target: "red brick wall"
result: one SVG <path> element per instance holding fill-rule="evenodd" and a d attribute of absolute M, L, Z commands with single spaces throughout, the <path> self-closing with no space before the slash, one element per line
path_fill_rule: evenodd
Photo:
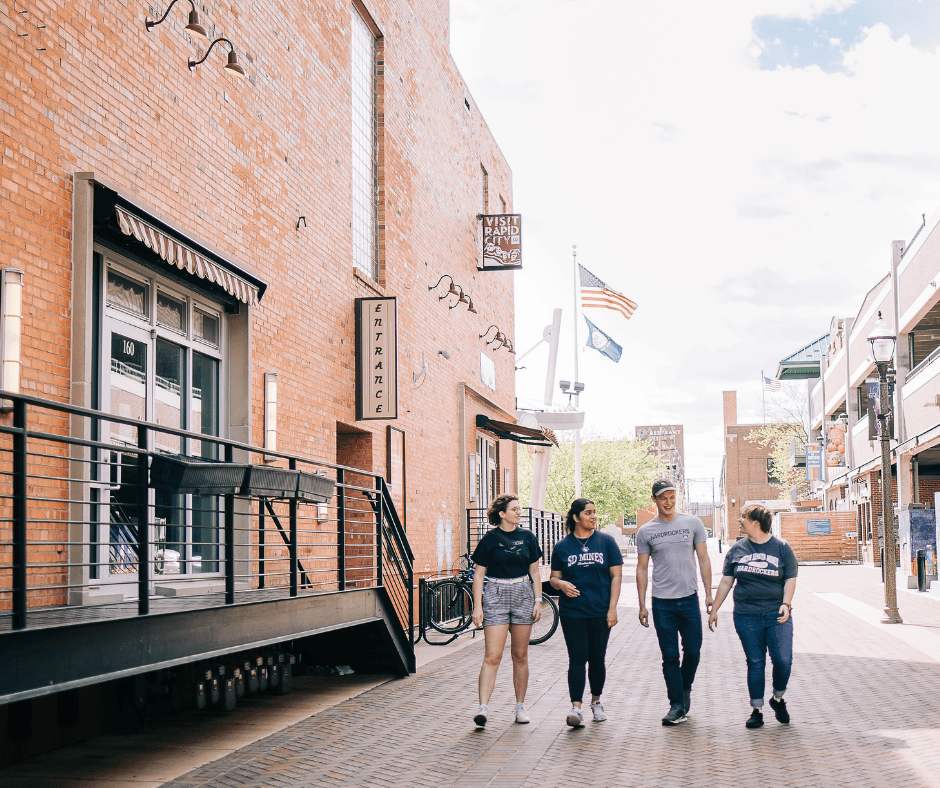
<path fill-rule="evenodd" d="M 26 6 L 0 1 L 0 265 L 24 268 L 23 391 L 70 400 L 72 189 L 74 172 L 93 171 L 192 235 L 252 269 L 271 285 L 252 317 L 253 436 L 260 442 L 263 410 L 262 377 L 267 369 L 279 372 L 279 449 L 329 461 L 337 457 L 336 422 L 354 422 L 353 298 L 386 293 L 399 298 L 400 427 L 406 431 L 409 531 L 415 542 L 417 567 L 430 561 L 436 514 L 428 511 L 428 501 L 443 503 L 457 522 L 459 456 L 455 390 L 458 381 L 479 382 L 480 333 L 492 322 L 514 340 L 512 273 L 477 273 L 481 165 L 487 170 L 490 195 L 500 194 L 512 211 L 512 174 L 449 54 L 449 4 L 443 0 L 423 4 L 419 14 L 403 0 L 369 0 L 363 4 L 382 34 L 381 158 L 383 283 L 373 286 L 356 276 L 351 264 L 350 25 L 353 3 L 328 0 L 303 6 L 281 0 L 236 5 L 211 0 L 198 4 L 204 26 L 232 40 L 251 79 L 237 81 L 224 72 L 225 48 L 217 47 L 205 64 L 190 72 L 186 62 L 205 50 L 185 33 L 186 7 L 178 5 L 164 24 L 147 33 L 144 16 L 165 10 L 138 0 L 112 4 L 79 0 L 46 0 Z M 514 409 L 514 356 L 495 352 L 497 390 L 489 396 L 507 413 Z M 478 314 L 448 307 L 427 289 L 446 272 L 472 296 Z M 373 435 L 370 467 L 385 471 L 385 423 L 360 424 Z M 412 385 L 412 372 L 420 370 L 424 353 L 430 370 L 421 386 Z"/>
<path fill-rule="evenodd" d="M 739 536 L 738 521 L 741 509 L 747 500 L 770 500 L 779 498 L 778 490 L 767 482 L 767 472 L 766 461 L 770 450 L 748 440 L 748 436 L 760 427 L 760 425 L 725 425 L 726 483 L 726 504 L 728 516 L 727 531 L 724 535 L 725 541 L 732 542 Z"/>

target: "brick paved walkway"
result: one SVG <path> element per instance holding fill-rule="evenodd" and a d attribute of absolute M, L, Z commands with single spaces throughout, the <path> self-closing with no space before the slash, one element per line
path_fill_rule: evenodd
<path fill-rule="evenodd" d="M 931 788 L 940 784 L 940 602 L 901 594 L 901 610 L 925 652 L 832 602 L 843 598 L 875 606 L 880 601 L 876 570 L 863 567 L 803 567 L 795 602 L 796 656 L 788 699 L 794 722 L 780 727 L 768 708 L 763 729 L 748 731 L 743 724 L 749 712 L 743 653 L 734 632 L 729 609 L 722 609 L 717 634 L 707 633 L 689 721 L 671 729 L 660 726 L 667 706 L 654 633 L 636 622 L 635 594 L 626 583 L 620 623 L 614 631 L 608 654 L 608 683 L 604 697 L 610 720 L 575 730 L 566 727 L 566 655 L 561 634 L 530 652 L 532 675 L 527 703 L 533 721 L 528 725 L 512 725 L 512 698 L 508 653 L 502 665 L 487 729 L 475 732 L 471 720 L 482 647 L 478 642 L 429 664 L 418 675 L 384 684 L 167 784 L 173 788 L 256 786 L 313 786 L 387 788 L 391 786 L 570 786 L 581 782 L 599 786 L 763 786 Z"/>

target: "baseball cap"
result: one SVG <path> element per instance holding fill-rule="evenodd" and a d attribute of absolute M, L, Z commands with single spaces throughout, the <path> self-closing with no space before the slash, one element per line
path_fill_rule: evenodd
<path fill-rule="evenodd" d="M 653 497 L 657 497 L 662 493 L 668 491 L 675 491 L 676 489 L 674 483 L 667 479 L 663 478 L 657 478 L 652 485 L 652 493 Z"/>

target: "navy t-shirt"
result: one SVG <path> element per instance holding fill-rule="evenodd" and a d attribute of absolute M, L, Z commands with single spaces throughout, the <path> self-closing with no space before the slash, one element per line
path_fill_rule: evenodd
<path fill-rule="evenodd" d="M 756 614 L 778 612 L 783 601 L 785 580 L 797 577 L 798 563 L 791 546 L 785 540 L 773 536 L 766 542 L 758 545 L 745 536 L 729 548 L 724 561 L 723 575 L 736 578 L 733 596 L 735 613 Z"/>
<path fill-rule="evenodd" d="M 541 558 L 542 552 L 535 534 L 531 531 L 518 527 L 511 531 L 502 531 L 497 527 L 487 532 L 480 540 L 472 555 L 473 563 L 486 568 L 486 576 L 503 579 L 520 577 L 528 574 L 530 565 Z"/>
<path fill-rule="evenodd" d="M 561 615 L 576 618 L 606 617 L 610 604 L 611 583 L 610 568 L 623 564 L 621 551 L 613 537 L 596 529 L 587 540 L 579 540 L 570 534 L 556 544 L 552 552 L 551 569 L 562 573 L 562 579 L 575 585 L 580 592 L 579 596 L 572 598 L 561 592 L 558 598 Z"/>

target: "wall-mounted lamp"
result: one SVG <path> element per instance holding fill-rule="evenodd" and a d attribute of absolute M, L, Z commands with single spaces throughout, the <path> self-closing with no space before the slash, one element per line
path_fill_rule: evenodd
<path fill-rule="evenodd" d="M 469 312 L 472 314 L 478 314 L 471 297 L 469 293 L 465 293 L 462 287 L 456 284 L 450 275 L 444 274 L 434 285 L 428 286 L 428 290 L 432 291 L 439 287 L 445 278 L 450 281 L 448 290 L 442 295 L 438 296 L 439 301 L 443 300 L 451 296 L 456 296 L 458 300 L 448 306 L 449 310 L 456 308 L 460 304 L 466 304 Z"/>
<path fill-rule="evenodd" d="M 247 78 L 247 73 L 243 67 L 238 63 L 234 46 L 230 40 L 223 37 L 219 37 L 210 43 L 205 55 L 201 59 L 197 61 L 192 58 L 189 59 L 188 64 L 190 70 L 194 70 L 198 66 L 205 62 L 215 45 L 220 42 L 228 43 L 231 48 L 228 54 L 228 60 L 223 69 L 230 73 L 241 78 Z"/>
<path fill-rule="evenodd" d="M 277 372 L 269 371 L 264 374 L 264 449 L 273 452 L 277 450 Z M 264 459 L 268 461 L 275 460 L 273 456 L 265 455 Z"/>
<path fill-rule="evenodd" d="M 188 23 L 185 28 L 191 34 L 207 42 L 209 37 L 205 28 L 201 25 L 198 13 L 195 6 L 194 0 L 189 0 L 192 7 L 190 14 Z M 172 0 L 164 15 L 158 20 L 154 21 L 148 16 L 145 21 L 148 32 L 165 21 L 173 7 L 179 0 Z"/>
<path fill-rule="evenodd" d="M 449 290 L 443 295 L 439 296 L 439 300 L 442 300 L 446 298 L 450 295 L 460 296 L 460 292 L 455 285 L 454 281 L 450 275 L 444 274 L 440 278 L 436 284 L 432 286 L 428 286 L 428 290 L 432 291 L 439 287 L 441 283 L 445 278 L 450 280 Z"/>
<path fill-rule="evenodd" d="M 0 271 L 0 355 L 0 389 L 13 393 L 20 393 L 22 302 L 23 280 L 24 273 L 21 269 L 7 268 Z M 13 404 L 7 400 L 0 402 L 0 409 L 9 410 Z"/>
<path fill-rule="evenodd" d="M 489 336 L 490 331 L 495 328 L 496 331 L 492 338 L 486 340 L 486 344 L 489 346 L 491 345 L 494 352 L 502 347 L 506 347 L 510 353 L 515 354 L 514 347 L 512 341 L 501 331 L 497 325 L 493 324 L 482 334 L 479 335 L 479 338 L 484 339 Z"/>

